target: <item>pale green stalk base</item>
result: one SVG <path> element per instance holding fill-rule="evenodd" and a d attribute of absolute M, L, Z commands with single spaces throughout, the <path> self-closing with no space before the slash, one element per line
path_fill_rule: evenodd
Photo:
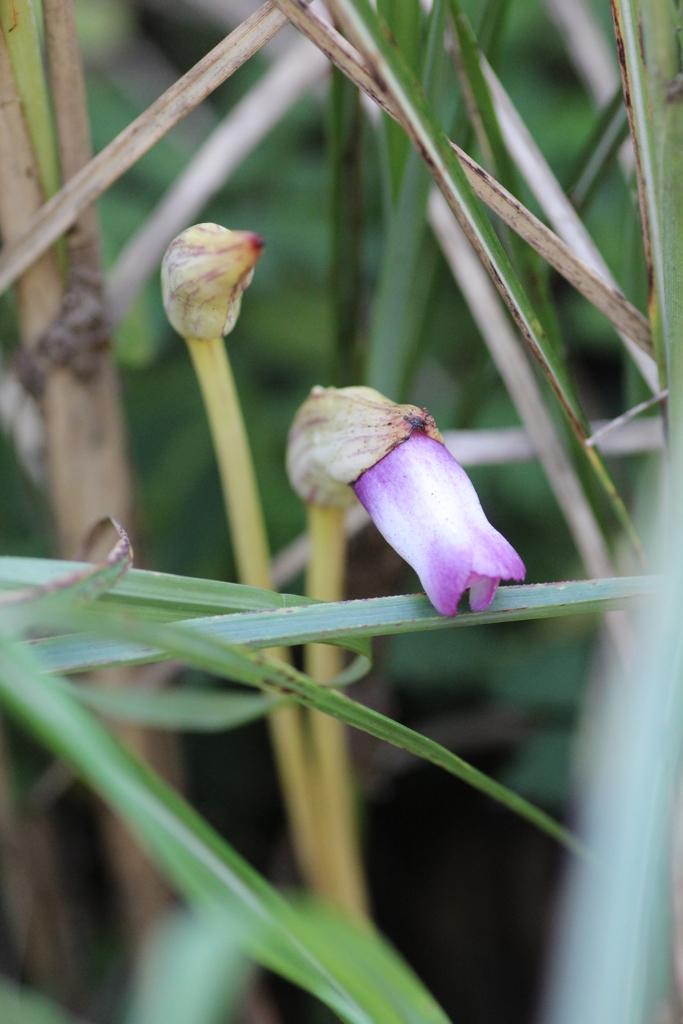
<path fill-rule="evenodd" d="M 313 748 L 319 830 L 323 857 L 322 893 L 350 915 L 361 918 L 369 917 L 367 894 L 360 853 L 357 824 L 353 801 L 351 770 L 344 725 L 339 721 L 318 711 L 310 710 L 308 716 Z M 320 600 L 337 601 L 342 599 L 346 551 L 344 527 L 344 509 L 311 505 L 308 509 L 308 526 L 311 543 L 311 552 L 306 583 L 306 595 Z M 343 653 L 340 648 L 322 644 L 309 644 L 305 650 L 305 669 L 317 683 L 329 684 L 343 669 Z"/>
<path fill-rule="evenodd" d="M 223 338 L 208 340 L 186 339 L 204 400 L 219 469 L 239 581 L 250 586 L 273 590 L 265 527 L 248 440 L 232 372 Z M 319 885 L 317 865 L 321 858 L 316 852 L 317 841 L 314 805 L 306 754 L 306 739 L 301 708 L 287 707 L 269 714 L 268 722 L 296 854 L 304 877 L 315 888 Z M 278 648 L 270 652 L 285 662 L 290 661 L 288 648 Z"/>

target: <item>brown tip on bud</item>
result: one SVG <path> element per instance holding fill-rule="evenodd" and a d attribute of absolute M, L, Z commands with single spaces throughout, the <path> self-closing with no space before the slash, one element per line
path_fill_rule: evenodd
<path fill-rule="evenodd" d="M 394 403 L 369 387 L 323 388 L 318 386 L 313 388 L 308 398 L 298 410 L 289 433 L 287 452 L 287 470 L 292 487 L 306 503 L 341 506 L 350 504 L 354 499 L 350 485 L 417 430 L 442 443 L 442 438 L 430 413 L 415 406 Z"/>

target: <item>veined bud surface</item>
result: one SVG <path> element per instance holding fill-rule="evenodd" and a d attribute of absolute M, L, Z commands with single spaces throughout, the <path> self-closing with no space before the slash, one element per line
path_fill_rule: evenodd
<path fill-rule="evenodd" d="M 295 490 L 308 503 L 347 505 L 354 491 L 385 539 L 414 568 L 431 602 L 441 614 L 454 616 L 463 593 L 468 589 L 472 611 L 482 611 L 490 605 L 501 579 L 524 580 L 525 566 L 515 550 L 487 519 L 471 481 L 444 444 L 432 417 L 422 408 L 394 404 L 370 388 L 315 388 L 296 416 L 288 440 L 288 473 Z"/>
<path fill-rule="evenodd" d="M 186 229 L 169 244 L 162 262 L 161 275 L 163 304 L 169 320 L 176 331 L 185 338 L 211 340 L 227 334 L 232 330 L 239 314 L 242 293 L 252 280 L 255 265 L 263 250 L 264 242 L 256 233 L 245 231 L 233 231 L 213 223 L 202 223 Z"/>
<path fill-rule="evenodd" d="M 398 445 L 407 440 L 417 428 L 442 444 L 442 439 L 431 415 L 416 406 L 395 404 L 370 387 L 324 388 L 316 385 L 297 413 L 289 433 L 287 449 L 287 471 L 294 490 L 307 504 L 346 506 L 354 500 L 350 485 Z"/>

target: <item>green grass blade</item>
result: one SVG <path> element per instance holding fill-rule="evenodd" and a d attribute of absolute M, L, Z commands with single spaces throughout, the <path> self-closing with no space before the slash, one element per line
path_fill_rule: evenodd
<path fill-rule="evenodd" d="M 402 53 L 404 58 L 414 75 L 419 76 L 421 59 L 421 13 L 420 0 L 378 0 L 378 10 L 386 25 L 386 30 Z M 410 144 L 401 128 L 390 118 L 383 114 L 382 121 L 385 143 L 388 184 L 391 191 L 391 202 L 387 205 L 393 206 L 398 200 L 410 151 Z"/>
<path fill-rule="evenodd" d="M 426 212 L 430 183 L 430 177 L 417 150 L 410 148 L 401 164 L 402 174 L 399 183 L 397 201 L 391 215 L 389 230 L 373 307 L 368 345 L 367 384 L 384 394 L 399 401 L 404 399 L 404 385 L 410 352 L 421 324 L 431 278 L 419 272 L 424 263 L 421 257 L 426 231 Z M 425 94 L 433 100 L 439 85 L 445 23 L 445 0 L 436 0 L 431 10 L 422 81 Z M 402 129 L 391 118 L 384 116 L 408 147 L 408 140 Z"/>
<path fill-rule="evenodd" d="M 650 215 L 652 221 L 657 215 L 660 219 L 655 232 L 651 225 L 652 261 L 656 279 L 658 266 L 662 277 L 656 281 L 669 376 L 671 422 L 680 423 L 683 416 L 683 389 L 680 382 L 683 369 L 683 299 L 680 286 L 680 269 L 683 258 L 683 197 L 679 183 L 683 149 L 683 62 L 680 46 L 682 25 L 680 5 L 661 0 L 652 0 L 639 11 L 640 73 L 647 75 L 656 176 L 650 187 L 644 166 L 645 188 L 649 203 L 657 205 Z M 630 3 L 623 17 L 634 16 L 634 4 Z"/>
<path fill-rule="evenodd" d="M 134 605 L 137 613 L 164 620 L 235 612 L 294 607 L 311 603 L 311 599 L 297 595 L 285 595 L 240 584 L 178 576 L 136 569 L 131 569 L 99 599 L 109 604 L 124 607 Z M 92 569 L 88 563 L 4 556 L 0 558 L 0 591 L 43 586 L 54 583 L 62 577 Z"/>
<path fill-rule="evenodd" d="M 424 595 L 409 595 L 334 603 L 322 603 L 281 610 L 217 616 L 189 620 L 183 625 L 197 634 L 243 645 L 254 649 L 311 642 L 342 642 L 347 646 L 370 637 L 571 615 L 600 613 L 629 607 L 657 593 L 660 586 L 659 577 L 637 577 L 500 587 L 490 607 L 483 612 L 462 611 L 454 618 L 439 615 Z M 165 658 L 161 650 L 133 639 L 104 639 L 84 634 L 49 637 L 33 644 L 45 667 L 54 672 L 83 671 L 98 667 L 159 661 Z M 141 620 L 134 603 L 126 605 L 128 613 Z M 102 600 L 102 610 L 112 607 Z"/>
<path fill-rule="evenodd" d="M 519 197 L 523 195 L 520 178 L 501 131 L 488 84 L 482 70 L 483 52 L 458 0 L 448 0 L 457 43 L 457 52 L 464 92 L 472 108 L 470 112 L 478 131 L 480 148 L 490 161 L 493 175 L 512 195 Z M 554 345 L 557 356 L 564 362 L 565 358 L 557 317 L 550 296 L 542 262 L 538 254 L 513 231 L 507 228 L 505 235 L 514 265 L 533 306 L 539 315 L 549 341 Z"/>
<path fill-rule="evenodd" d="M 288 698 L 303 706 L 320 711 L 431 762 L 504 805 L 571 849 L 579 849 L 571 834 L 549 816 L 433 741 L 394 721 L 349 699 L 330 687 L 317 684 L 305 675 L 262 653 L 253 653 L 193 628 L 193 623 L 162 625 L 93 610 L 68 613 L 72 621 L 100 633 L 131 639 L 159 650 L 168 658 L 178 659 L 217 676 L 260 689 L 271 695 Z M 34 646 L 31 651 L 44 664 L 39 648 Z"/>
<path fill-rule="evenodd" d="M 0 636 L 0 702 L 55 754 L 65 759 L 103 797 L 130 828 L 178 890 L 207 913 L 215 914 L 229 901 L 237 932 L 244 935 L 250 953 L 261 963 L 318 996 L 348 1024 L 446 1024 L 445 1015 L 405 965 L 409 995 L 398 1004 L 389 984 L 379 987 L 371 976 L 342 977 L 336 972 L 334 952 L 328 940 L 309 926 L 176 792 L 120 745 L 76 700 L 42 673 L 30 652 Z"/>
<path fill-rule="evenodd" d="M 645 257 L 648 270 L 649 293 L 648 304 L 653 342 L 662 388 L 666 387 L 669 376 L 661 295 L 665 282 L 661 233 L 662 227 L 662 214 L 657 185 L 658 180 L 652 105 L 648 87 L 647 76 L 641 44 L 642 25 L 638 3 L 633 0 L 614 0 L 611 4 L 626 107 L 634 149 Z"/>
<path fill-rule="evenodd" d="M 238 1004 L 245 994 L 245 987 L 250 975 L 248 964 L 236 935 L 216 920 L 204 918 L 185 911 L 179 911 L 161 922 L 144 951 L 129 1010 L 124 1024 L 226 1024 L 235 1018 Z"/>
<path fill-rule="evenodd" d="M 574 207 L 580 212 L 585 210 L 590 204 L 598 188 L 611 168 L 623 142 L 629 132 L 628 114 L 624 104 L 622 91 L 620 87 L 610 102 L 599 114 L 594 129 L 586 143 L 577 161 L 566 191 Z"/>
<path fill-rule="evenodd" d="M 331 290 L 335 347 L 333 381 L 338 386 L 353 385 L 361 378 L 359 342 L 358 336 L 362 285 L 362 119 L 359 89 L 334 66 L 330 81 L 328 144 L 330 172 L 332 253 L 331 268 Z"/>
<path fill-rule="evenodd" d="M 188 732 L 221 732 L 230 730 L 259 719 L 285 702 L 272 697 L 195 688 L 179 688 L 153 693 L 141 692 L 134 689 L 115 690 L 91 685 L 73 685 L 61 679 L 61 684 L 84 704 L 108 718 L 137 724 L 150 728 Z"/>
<path fill-rule="evenodd" d="M 18 984 L 3 976 L 0 980 L 0 1020 L 5 1024 L 87 1024 L 82 1017 L 76 1018 L 42 993 L 34 989 Z"/>

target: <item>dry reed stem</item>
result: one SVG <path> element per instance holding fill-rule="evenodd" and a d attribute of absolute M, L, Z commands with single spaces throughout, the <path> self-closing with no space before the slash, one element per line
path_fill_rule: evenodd
<path fill-rule="evenodd" d="M 72 178 L 26 225 L 23 237 L 8 247 L 0 261 L 0 293 L 19 276 L 62 234 L 120 177 L 163 136 L 255 53 L 288 22 L 271 2 L 267 2 L 182 77 Z"/>
<path fill-rule="evenodd" d="M 637 358 L 651 375 L 651 367 L 655 366 L 651 356 L 652 348 L 649 322 L 623 295 L 616 285 L 582 258 L 564 241 L 537 218 L 500 184 L 454 143 L 451 144 L 476 194 L 571 284 L 610 320 L 617 329 L 629 336 L 629 354 L 639 349 Z"/>
<path fill-rule="evenodd" d="M 0 137 L 4 141 L 0 148 L 0 225 L 5 245 L 11 245 L 13 241 L 21 237 L 27 223 L 42 203 L 42 195 L 32 148 L 12 70 L 11 62 L 3 34 L 0 31 Z M 17 282 L 16 292 L 22 339 L 30 347 L 35 343 L 47 324 L 59 311 L 62 298 L 63 286 L 53 251 L 48 249 Z"/>
<path fill-rule="evenodd" d="M 501 185 L 453 143 L 451 143 L 477 196 L 499 216 L 620 329 L 631 337 L 643 353 L 633 357 L 645 367 L 655 367 L 651 357 L 652 345 L 648 321 L 623 295 L 616 285 L 540 221 Z M 379 87 L 362 56 L 330 25 L 312 11 L 300 0 L 277 0 L 295 26 L 312 41 L 350 78 L 391 116 L 400 121 L 390 99 Z M 594 263 L 601 258 L 591 241 L 591 247 L 585 247 Z"/>
<path fill-rule="evenodd" d="M 605 261 L 574 208 L 569 201 L 515 107 L 488 63 L 482 60 L 482 69 L 487 79 L 499 123 L 507 146 L 514 161 L 557 233 L 578 257 L 618 292 L 616 283 Z M 633 328 L 616 324 L 623 343 L 654 395 L 659 392 L 659 373 L 652 355 L 643 347 L 643 339 L 633 332 Z M 639 313 L 640 321 L 647 323 Z"/>
<path fill-rule="evenodd" d="M 591 577 L 614 577 L 615 572 L 605 540 L 576 473 L 547 409 L 541 392 L 526 354 L 507 317 L 493 285 L 440 192 L 432 190 L 429 200 L 429 221 L 448 263 L 524 425 L 537 446 L 539 458 L 587 571 Z M 629 655 L 627 623 L 620 613 L 608 616 L 609 627 L 617 648 L 624 659 Z"/>
<path fill-rule="evenodd" d="M 46 956 L 41 943 L 36 946 L 35 935 L 50 934 L 50 922 L 43 921 L 37 932 L 30 922 L 32 915 L 44 913 L 41 907 L 36 908 L 33 897 L 37 889 L 31 870 L 32 858 L 27 847 L 27 837 L 14 809 L 10 781 L 10 768 L 0 735 L 0 855 L 3 869 L 3 902 L 13 929 L 18 955 L 21 961 L 26 957 L 29 975 L 52 986 L 56 985 L 58 976 L 52 955 Z M 19 236 L 26 221 L 42 201 L 37 169 L 4 35 L 0 31 L 0 137 L 3 141 L 0 151 L 0 228 L 7 241 Z M 48 250 L 17 283 L 17 302 L 22 337 L 27 345 L 34 345 L 44 326 L 61 307 L 62 285 L 53 252 Z"/>
<path fill-rule="evenodd" d="M 56 122 L 59 158 L 63 183 L 69 182 L 92 158 L 92 151 L 83 71 L 74 10 L 72 0 L 43 0 L 44 21 L 51 93 Z M 70 268 L 71 274 L 82 262 L 96 273 L 100 272 L 98 225 L 95 208 L 91 206 L 85 208 L 69 233 Z"/>
<path fill-rule="evenodd" d="M 198 102 L 195 78 L 204 79 L 199 69 L 223 46 L 227 50 L 222 59 L 242 62 L 249 56 L 240 50 L 246 36 L 249 47 L 255 45 L 245 26 L 263 12 L 263 7 L 126 129 L 85 168 L 79 177 L 63 190 L 41 211 L 19 246 L 6 248 L 0 260 L 0 289 L 6 287 L 26 263 L 33 259 L 69 225 L 88 202 L 92 202 Z M 477 195 L 485 202 L 610 319 L 613 323 L 647 352 L 652 351 L 647 321 L 624 297 L 615 286 L 591 268 L 494 180 L 470 161 L 465 168 Z M 392 116 L 396 117 L 389 99 L 383 94 L 358 52 L 330 25 L 307 9 L 303 0 L 283 0 L 282 6 L 293 23 L 378 104 Z M 187 78 L 195 89 L 184 107 L 179 104 L 177 95 Z M 193 162 L 192 173 L 198 176 L 208 173 Z M 227 71 L 216 57 L 224 78 L 236 68 L 231 66 Z M 159 118 L 155 124 L 154 117 L 158 107 Z M 130 302 L 130 290 L 125 297 Z"/>

